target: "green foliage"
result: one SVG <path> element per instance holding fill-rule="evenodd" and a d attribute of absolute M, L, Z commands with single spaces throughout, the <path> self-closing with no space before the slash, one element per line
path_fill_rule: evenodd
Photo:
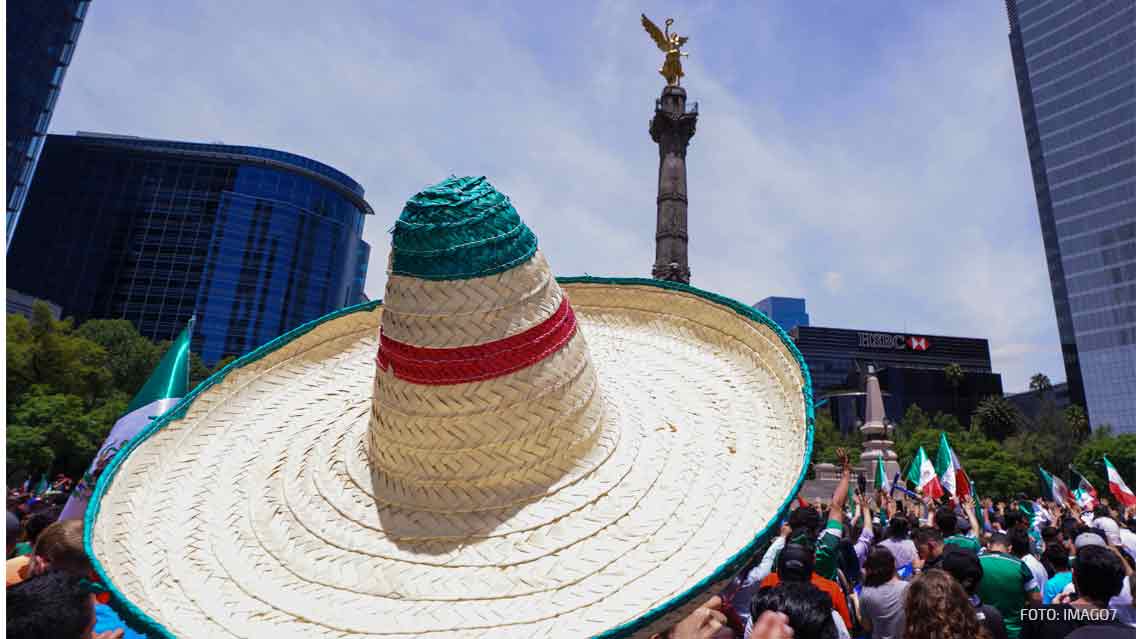
<path fill-rule="evenodd" d="M 1082 441 L 1089 437 L 1091 430 L 1087 415 L 1082 407 L 1076 404 L 1072 404 L 1064 410 L 1064 420 L 1068 427 L 1070 432 L 1076 439 L 1076 441 Z"/>
<path fill-rule="evenodd" d="M 820 463 L 833 463 L 837 462 L 836 449 L 842 447 L 847 449 L 854 463 L 858 460 L 862 451 L 862 436 L 857 430 L 845 437 L 843 437 L 831 418 L 830 412 L 826 406 L 816 411 L 816 422 L 814 432 L 814 445 L 813 464 Z"/>
<path fill-rule="evenodd" d="M 141 336 L 129 322 L 121 320 L 92 320 L 75 329 L 71 319 L 55 320 L 46 304 L 35 302 L 31 320 L 19 315 L 8 315 L 6 340 L 7 390 L 6 461 L 10 478 L 63 472 L 75 478 L 84 472 L 111 428 L 157 364 L 164 349 Z"/>
<path fill-rule="evenodd" d="M 1103 463 L 1103 456 L 1106 455 L 1121 475 L 1131 486 L 1136 478 L 1136 435 L 1131 434 L 1113 435 L 1110 429 L 1098 429 L 1078 448 L 1073 462 L 1075 467 L 1086 476 L 1102 495 L 1108 494 L 1108 485 L 1106 473 Z"/>
<path fill-rule="evenodd" d="M 999 441 L 1003 441 L 1017 433 L 1023 426 L 1025 418 L 1017 408 L 1002 396 L 991 396 L 981 401 L 972 417 L 971 428 L 980 432 L 989 438 Z"/>
<path fill-rule="evenodd" d="M 961 367 L 961 366 L 956 363 L 951 363 L 944 367 L 944 373 L 947 379 L 948 384 L 957 390 L 964 378 L 964 372 Z"/>

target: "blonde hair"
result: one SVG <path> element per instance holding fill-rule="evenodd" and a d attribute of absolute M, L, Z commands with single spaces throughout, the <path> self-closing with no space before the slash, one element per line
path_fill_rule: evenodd
<path fill-rule="evenodd" d="M 53 568 L 82 576 L 86 576 L 90 569 L 90 562 L 84 550 L 83 541 L 83 525 L 81 520 L 68 520 L 53 523 L 42 531 L 36 541 L 33 554 L 45 561 Z"/>

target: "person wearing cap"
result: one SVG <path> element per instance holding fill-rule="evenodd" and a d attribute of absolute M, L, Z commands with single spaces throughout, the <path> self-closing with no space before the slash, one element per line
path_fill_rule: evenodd
<path fill-rule="evenodd" d="M 981 600 L 995 607 L 1002 615 L 1010 639 L 1016 639 L 1020 633 L 1022 609 L 1027 606 L 1036 606 L 1041 604 L 1040 589 L 1031 571 L 1021 560 L 1009 553 L 1010 541 L 1007 535 L 996 533 L 990 537 L 988 552 L 979 557 L 984 574 L 977 591 Z"/>
<path fill-rule="evenodd" d="M 1136 637 L 1136 630 L 1124 625 L 1109 612 L 1110 601 L 1120 594 L 1125 580 L 1125 571 L 1122 560 L 1109 547 L 1086 539 L 1085 544 L 1079 547 L 1072 569 L 1072 583 L 1075 588 L 1075 596 L 1065 601 L 1044 606 L 1038 614 L 1030 615 L 1023 624 L 1021 639 L 1062 639 L 1072 636 L 1075 631 L 1086 626 L 1101 627 L 1101 632 L 1081 632 L 1080 637 Z"/>
<path fill-rule="evenodd" d="M 990 632 L 993 639 L 1007 639 L 1008 635 L 1002 614 L 994 607 L 983 602 L 978 594 L 978 588 L 984 576 L 982 565 L 978 554 L 973 550 L 955 546 L 943 555 L 940 567 L 958 581 L 965 591 L 980 623 Z"/>
<path fill-rule="evenodd" d="M 851 618 L 843 592 L 835 582 L 820 575 L 815 571 L 816 559 L 816 551 L 806 543 L 791 543 L 785 546 L 778 556 L 776 564 L 776 571 L 765 578 L 760 584 L 760 588 L 772 587 L 784 582 L 811 583 L 830 597 L 833 609 L 839 616 L 845 628 L 851 627 Z"/>

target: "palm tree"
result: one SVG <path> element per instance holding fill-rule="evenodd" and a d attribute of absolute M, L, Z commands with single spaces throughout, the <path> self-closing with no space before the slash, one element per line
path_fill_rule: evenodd
<path fill-rule="evenodd" d="M 1031 391 L 1040 392 L 1044 393 L 1052 389 L 1052 385 L 1048 376 L 1040 372 L 1038 372 L 1031 377 L 1029 387 Z"/>
<path fill-rule="evenodd" d="M 1078 441 L 1082 441 L 1092 434 L 1087 416 L 1083 408 L 1076 404 L 1071 404 L 1064 410 L 1064 419 L 1070 431 Z"/>
<path fill-rule="evenodd" d="M 954 406 L 954 413 L 958 415 L 958 390 L 964 378 L 964 373 L 961 367 L 956 363 L 950 363 L 944 369 L 944 374 L 948 383 L 952 388 L 953 392 Z"/>

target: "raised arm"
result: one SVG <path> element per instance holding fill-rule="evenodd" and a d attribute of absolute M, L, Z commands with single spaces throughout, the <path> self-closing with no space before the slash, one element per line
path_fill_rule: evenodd
<path fill-rule="evenodd" d="M 967 495 L 962 501 L 962 506 L 970 524 L 973 538 L 981 539 L 981 530 L 975 510 L 975 504 L 972 495 Z"/>
<path fill-rule="evenodd" d="M 843 448 L 839 448 L 835 451 L 842 468 L 841 477 L 836 487 L 829 507 L 828 516 L 829 521 L 842 522 L 844 509 L 851 479 L 851 462 L 846 450 Z"/>

